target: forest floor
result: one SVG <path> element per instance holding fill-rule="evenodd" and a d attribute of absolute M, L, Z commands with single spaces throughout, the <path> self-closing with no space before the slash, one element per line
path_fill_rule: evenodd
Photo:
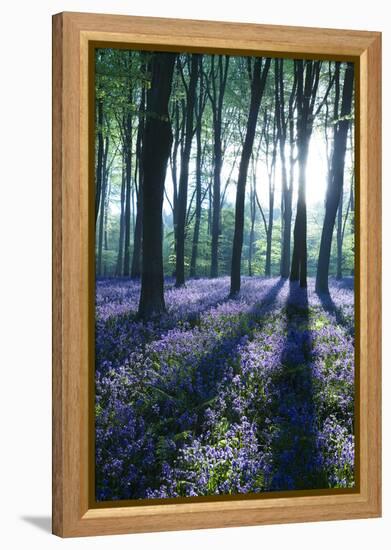
<path fill-rule="evenodd" d="M 153 498 L 345 487 L 354 486 L 354 302 L 353 279 L 330 280 L 330 296 L 319 297 L 314 290 L 314 281 L 310 278 L 307 290 L 278 278 L 243 277 L 241 293 L 236 300 L 229 300 L 229 277 L 189 280 L 184 288 L 175 289 L 172 280 L 166 280 L 165 294 L 167 313 L 155 322 L 144 323 L 136 319 L 140 284 L 123 279 L 102 279 L 97 281 L 96 315 L 96 496 L 98 500 Z"/>

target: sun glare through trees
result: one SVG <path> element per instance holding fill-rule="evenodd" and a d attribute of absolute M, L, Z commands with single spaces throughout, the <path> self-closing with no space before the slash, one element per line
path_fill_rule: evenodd
<path fill-rule="evenodd" d="M 291 490 L 349 488 L 354 486 L 354 333 L 355 200 L 354 129 L 354 67 L 350 62 L 139 51 L 104 48 L 95 51 L 95 221 L 96 328 L 95 403 L 96 499 L 100 501 L 204 496 Z"/>

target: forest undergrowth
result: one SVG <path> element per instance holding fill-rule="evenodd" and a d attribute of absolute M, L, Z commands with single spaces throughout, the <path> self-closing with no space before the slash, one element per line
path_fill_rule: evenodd
<path fill-rule="evenodd" d="M 240 293 L 235 299 L 228 299 L 230 284 L 229 276 L 213 279 L 191 279 L 184 287 L 175 288 L 173 280 L 165 280 L 166 313 L 147 322 L 137 318 L 140 284 L 125 278 L 96 280 L 96 394 L 95 411 L 96 433 L 96 500 L 159 498 L 346 487 L 354 486 L 354 294 L 352 278 L 330 279 L 330 295 L 315 294 L 314 279 L 309 278 L 307 289 L 279 278 L 243 277 Z"/>

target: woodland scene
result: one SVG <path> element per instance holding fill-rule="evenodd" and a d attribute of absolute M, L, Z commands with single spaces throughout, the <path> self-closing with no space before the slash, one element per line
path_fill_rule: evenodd
<path fill-rule="evenodd" d="M 355 310 L 354 305 L 355 250 L 355 182 L 354 65 L 345 61 L 294 59 L 99 48 L 95 50 L 95 400 L 95 488 L 97 501 L 173 498 L 354 487 Z"/>

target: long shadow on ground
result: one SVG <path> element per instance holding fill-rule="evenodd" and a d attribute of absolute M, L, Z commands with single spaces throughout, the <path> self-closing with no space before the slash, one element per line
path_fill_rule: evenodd
<path fill-rule="evenodd" d="M 317 294 L 322 306 L 325 311 L 335 317 L 336 323 L 345 329 L 354 337 L 354 327 L 352 327 L 351 319 L 346 319 L 343 308 L 342 307 L 338 307 L 332 297 L 329 293 L 324 293 L 318 292 Z"/>
<path fill-rule="evenodd" d="M 281 367 L 274 380 L 275 396 L 272 408 L 274 418 L 277 428 L 272 444 L 273 468 L 274 472 L 270 489 L 279 491 L 288 490 L 311 489 L 327 487 L 327 481 L 319 465 L 319 458 L 317 448 L 317 428 L 316 424 L 311 365 L 312 353 L 312 339 L 309 327 L 309 314 L 307 288 L 299 288 L 298 283 L 290 283 L 289 293 L 286 305 L 286 340 L 281 353 Z"/>
<path fill-rule="evenodd" d="M 174 377 L 170 381 L 163 377 L 157 380 L 154 388 L 150 387 L 150 394 L 135 414 L 141 415 L 148 427 L 148 431 L 153 440 L 153 448 L 159 449 L 159 456 L 156 455 L 153 464 L 139 464 L 138 477 L 146 479 L 138 489 L 119 483 L 115 496 L 120 499 L 133 498 L 145 498 L 145 488 L 157 489 L 160 485 L 162 462 L 172 463 L 184 441 L 179 438 L 183 433 L 190 432 L 197 436 L 203 431 L 205 409 L 217 398 L 223 385 L 230 384 L 235 373 L 235 364 L 239 362 L 242 338 L 251 334 L 251 328 L 259 330 L 266 321 L 265 314 L 272 306 L 285 282 L 279 279 L 258 302 L 241 314 L 246 319 L 235 319 L 230 336 L 223 336 L 217 340 L 210 352 L 202 356 L 198 364 L 190 365 L 191 379 L 185 379 L 182 383 Z M 160 442 L 166 440 L 176 441 L 175 447 L 161 448 Z M 116 458 L 116 448 L 108 449 L 113 462 Z M 97 470 L 97 479 L 104 477 L 104 473 Z M 159 404 L 159 413 L 154 412 L 155 404 Z M 181 371 L 186 371 L 186 365 L 181 364 Z M 195 359 L 189 356 L 188 361 Z"/>
<path fill-rule="evenodd" d="M 230 337 L 224 337 L 218 340 L 211 352 L 203 356 L 196 370 L 195 377 L 192 385 L 185 390 L 185 396 L 183 395 L 184 389 L 179 387 L 173 389 L 177 394 L 182 393 L 180 401 L 183 405 L 183 410 L 174 410 L 170 407 L 164 412 L 167 417 L 171 416 L 177 431 L 194 430 L 197 435 L 201 434 L 203 422 L 203 412 L 207 405 L 209 406 L 219 394 L 221 383 L 227 384 L 235 373 L 230 368 L 238 362 L 240 351 L 240 347 L 243 337 L 248 336 L 254 328 L 260 330 L 266 321 L 265 313 L 272 307 L 285 281 L 281 279 L 274 284 L 266 295 L 247 312 L 241 315 L 248 318 L 246 323 L 238 327 Z M 186 415 L 185 411 L 194 411 L 197 415 L 197 420 L 195 424 L 193 415 Z M 172 392 L 172 388 L 167 388 L 168 392 Z M 179 426 L 178 419 L 182 419 Z M 172 406 L 175 406 L 173 401 Z"/>

